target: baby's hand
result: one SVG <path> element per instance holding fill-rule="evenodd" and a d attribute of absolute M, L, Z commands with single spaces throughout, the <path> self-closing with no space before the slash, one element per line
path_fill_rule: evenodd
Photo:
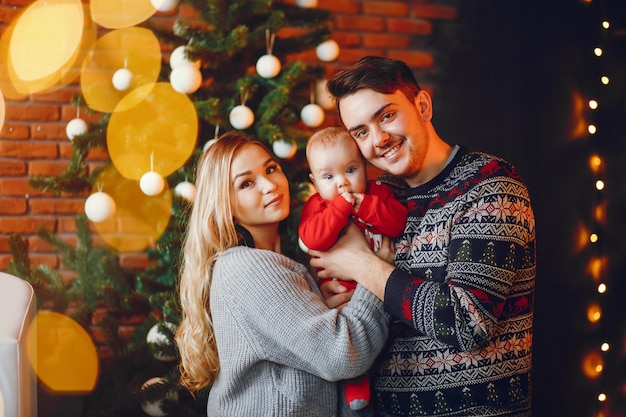
<path fill-rule="evenodd" d="M 352 193 L 348 192 L 344 192 L 340 194 L 350 205 L 354 206 L 355 202 L 355 200 Z"/>
<path fill-rule="evenodd" d="M 353 201 L 354 199 L 353 205 L 355 213 L 356 211 L 357 213 L 359 209 L 362 202 L 364 198 L 364 194 L 360 193 L 352 193 Z"/>

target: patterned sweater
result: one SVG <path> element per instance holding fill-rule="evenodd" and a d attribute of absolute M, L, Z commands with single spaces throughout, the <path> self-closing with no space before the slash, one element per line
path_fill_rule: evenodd
<path fill-rule="evenodd" d="M 207 415 L 211 417 L 267 417 L 359 416 L 359 412 L 347 409 L 344 401 L 338 399 L 336 381 L 362 375 L 372 365 L 388 334 L 388 317 L 383 310 L 383 303 L 363 287 L 358 286 L 350 302 L 340 311 L 328 308 L 325 304 L 316 282 L 304 266 L 276 252 L 241 246 L 237 246 L 224 252 L 214 265 L 210 302 L 210 309 L 214 324 L 221 369 L 209 393 Z"/>
<path fill-rule="evenodd" d="M 390 277 L 385 290 L 385 309 L 395 317 L 390 328 L 390 337 L 376 365 L 372 384 L 378 414 L 385 416 L 530 416 L 530 384 L 535 258 L 535 223 L 527 188 L 514 168 L 501 159 L 457 147 L 456 153 L 443 171 L 429 183 L 413 188 L 388 175 L 381 178 L 409 208 L 409 216 L 403 236 L 397 241 L 396 268 Z"/>

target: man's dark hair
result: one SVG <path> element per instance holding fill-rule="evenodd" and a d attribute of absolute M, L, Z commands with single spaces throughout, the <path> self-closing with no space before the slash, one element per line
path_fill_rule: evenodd
<path fill-rule="evenodd" d="M 330 94 L 335 97 L 338 114 L 339 112 L 339 103 L 343 97 L 354 93 L 362 89 L 369 89 L 384 94 L 392 94 L 399 90 L 412 102 L 420 91 L 420 87 L 411 69 L 403 61 L 375 56 L 364 56 L 352 64 L 341 69 L 330 78 L 327 83 L 327 88 Z"/>

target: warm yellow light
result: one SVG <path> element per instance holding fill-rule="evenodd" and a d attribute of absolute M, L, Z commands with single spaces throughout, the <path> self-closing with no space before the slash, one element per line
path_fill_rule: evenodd
<path fill-rule="evenodd" d="M 609 29 L 610 25 L 610 23 L 606 20 L 602 22 L 602 27 L 605 29 Z"/>
<path fill-rule="evenodd" d="M 599 240 L 599 236 L 595 233 L 592 233 L 589 237 L 589 239 L 591 243 L 595 243 Z"/>
<path fill-rule="evenodd" d="M 597 180 L 595 185 L 597 190 L 603 190 L 605 186 L 605 184 L 603 180 Z"/>
<path fill-rule="evenodd" d="M 604 352 L 605 352 L 609 351 L 610 347 L 609 343 L 608 342 L 604 342 L 601 346 L 601 350 Z"/>
<path fill-rule="evenodd" d="M 595 49 L 594 47 L 594 54 L 599 57 L 601 56 L 603 52 L 601 48 L 600 47 L 596 47 Z"/>
<path fill-rule="evenodd" d="M 596 100 L 592 99 L 590 100 L 589 101 L 589 107 L 594 110 L 598 108 L 598 102 Z"/>
<path fill-rule="evenodd" d="M 601 308 L 599 304 L 594 302 L 595 303 L 590 304 L 587 309 L 587 318 L 590 323 L 596 323 L 601 319 L 602 315 Z"/>
<path fill-rule="evenodd" d="M 595 221 L 601 224 L 605 225 L 606 223 L 606 201 L 599 203 L 594 207 L 593 214 Z"/>
<path fill-rule="evenodd" d="M 610 81 L 608 76 L 602 76 L 601 79 L 600 78 L 602 84 L 607 85 L 608 85 Z"/>
<path fill-rule="evenodd" d="M 597 289 L 598 293 L 602 294 L 606 292 L 607 288 L 606 284 L 602 283 L 600 284 L 599 284 Z"/>
<path fill-rule="evenodd" d="M 606 401 L 607 397 L 605 393 L 600 393 L 597 398 L 598 398 L 598 401 L 602 402 Z"/>
<path fill-rule="evenodd" d="M 589 126 L 588 124 L 588 129 L 587 129 L 589 133 L 593 135 L 594 134 L 597 132 L 597 127 L 595 125 L 591 124 Z"/>
<path fill-rule="evenodd" d="M 604 366 L 604 362 L 603 358 L 601 354 L 595 350 L 587 352 L 584 356 L 581 364 L 583 373 L 587 378 L 592 379 L 599 377 L 602 370 Z"/>
<path fill-rule="evenodd" d="M 587 273 L 592 277 L 594 281 L 598 282 L 602 278 L 607 262 L 607 257 L 594 257 L 589 260 L 587 267 Z"/>
<path fill-rule="evenodd" d="M 590 167 L 592 171 L 592 172 L 597 173 L 602 165 L 603 161 L 601 157 L 599 155 L 595 154 L 590 157 L 589 162 Z"/>

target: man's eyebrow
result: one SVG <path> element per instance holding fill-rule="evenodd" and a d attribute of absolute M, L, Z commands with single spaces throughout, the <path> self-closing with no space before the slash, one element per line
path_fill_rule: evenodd
<path fill-rule="evenodd" d="M 373 113 L 370 119 L 371 120 L 377 119 L 387 108 L 393 104 L 394 103 L 387 103 L 383 105 L 377 110 L 377 111 Z M 347 129 L 351 134 L 355 131 L 360 129 L 365 126 L 361 124 L 351 128 Z"/>

